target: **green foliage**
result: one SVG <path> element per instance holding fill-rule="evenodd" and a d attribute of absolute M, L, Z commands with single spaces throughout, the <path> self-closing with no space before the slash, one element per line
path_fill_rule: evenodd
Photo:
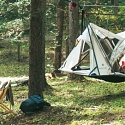
<path fill-rule="evenodd" d="M 121 16 L 119 16 L 118 21 L 121 23 L 119 23 L 121 26 L 122 28 L 122 25 L 125 25 L 125 15 L 122 16 L 122 13 L 123 15 L 125 11 L 125 7 L 120 7 L 119 10 L 119 14 L 121 14 Z M 123 2 L 119 5 L 121 6 L 125 6 L 125 2 Z"/>
<path fill-rule="evenodd" d="M 16 4 L 18 8 L 18 18 L 23 19 L 27 18 L 28 16 L 29 18 L 30 11 L 29 13 L 30 9 L 30 0 L 18 0 L 18 2 L 16 2 Z"/>
<path fill-rule="evenodd" d="M 23 35 L 26 33 L 24 32 L 29 30 L 29 22 L 30 4 L 30 0 L 18 0 L 18 2 L 8 2 L 5 0 L 0 0 L 0 9 L 1 7 L 0 14 L 0 37 L 4 38 L 3 39 L 8 37 L 18 37 L 18 34 L 20 37 L 20 34 Z M 96 7 L 84 7 L 84 10 L 88 13 L 96 13 L 94 14 L 88 14 L 87 17 L 88 17 L 90 22 L 96 23 L 96 24 L 114 32 L 121 31 L 122 31 L 125 26 L 124 19 L 125 21 L 125 16 L 111 15 L 107 15 L 109 14 L 113 14 L 114 9 L 111 7 L 112 8 L 106 7 L 100 7 L 97 12 Z M 66 15 L 64 16 L 68 16 L 66 13 L 67 11 L 68 13 L 68 8 L 69 2 L 67 1 L 63 1 L 60 3 L 55 2 L 57 1 L 47 0 L 46 13 L 46 35 L 49 36 L 56 36 L 57 34 L 57 28 L 56 24 L 57 18 L 56 20 L 57 14 L 56 12 L 57 8 L 58 7 L 63 5 L 63 3 L 66 7 L 65 10 L 64 10 Z M 93 0 L 89 1 L 79 1 L 79 4 L 83 5 L 84 3 L 88 5 L 96 5 L 95 1 Z M 100 4 L 105 5 L 103 4 L 107 3 L 107 5 L 112 5 L 111 2 L 104 0 L 100 0 Z M 119 7 L 119 11 L 118 14 L 124 14 L 124 11 L 125 7 Z M 64 34 L 67 34 L 67 28 L 68 22 L 65 21 L 64 28 Z M 119 5 L 124 6 L 125 4 L 124 0 L 123 2 L 122 0 L 120 3 L 119 1 Z M 25 35 L 29 35 L 29 31 L 28 33 Z M 17 26 L 17 30 L 16 28 Z M 9 32 L 9 36 L 8 35 Z"/>
<path fill-rule="evenodd" d="M 10 3 L 12 2 L 7 2 L 6 0 L 2 0 L 2 1 L 0 0 L 0 8 L 1 8 L 0 13 L 0 20 L 1 18 L 0 25 L 0 32 L 1 32 L 0 36 L 2 39 L 10 37 L 23 37 L 19 35 L 22 35 L 25 30 L 29 29 L 29 16 L 30 4 L 30 0 L 18 0 L 18 2 Z"/>
<path fill-rule="evenodd" d="M 100 7 L 97 9 L 93 7 L 89 8 L 89 10 L 86 10 L 86 11 L 88 15 L 89 21 L 94 23 L 97 24 L 97 25 L 109 30 L 115 33 L 121 32 L 123 31 L 125 27 L 125 23 L 124 22 L 125 18 L 124 14 L 125 6 L 123 6 L 124 4 L 122 3 L 122 7 L 119 7 L 118 15 L 117 13 L 115 16 L 114 12 L 114 8 L 112 7 Z"/>
<path fill-rule="evenodd" d="M 24 21 L 23 21 L 20 19 L 18 19 L 6 22 L 2 23 L 1 27 L 0 25 L 1 37 L 2 39 L 7 38 L 11 38 L 9 37 L 13 38 L 22 37 L 22 36 L 27 29 L 29 29 L 29 19 L 27 19 L 29 18 L 25 19 L 25 23 L 24 25 Z"/>
<path fill-rule="evenodd" d="M 0 18 L 3 20 L 4 19 L 11 21 L 9 20 L 13 20 L 19 18 L 24 18 L 28 16 L 29 16 L 29 11 L 30 7 L 29 9 L 30 1 L 31 0 L 22 0 L 24 1 L 20 0 L 17 2 L 13 2 L 15 3 L 8 2 L 5 0 L 0 0 L 0 9 L 1 7 L 0 16 L 1 14 Z"/>
<path fill-rule="evenodd" d="M 57 34 L 56 24 L 57 18 L 56 20 L 57 14 L 56 10 L 57 12 L 57 3 L 56 3 L 53 1 L 49 2 L 48 0 L 46 8 L 46 35 L 49 36 L 47 35 L 54 36 Z"/>

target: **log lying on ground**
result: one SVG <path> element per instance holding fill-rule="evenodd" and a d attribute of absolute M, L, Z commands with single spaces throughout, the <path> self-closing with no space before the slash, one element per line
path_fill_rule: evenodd
<path fill-rule="evenodd" d="M 0 77 L 0 82 L 6 81 L 10 81 L 11 82 L 11 86 L 25 85 L 28 85 L 29 77 L 27 76 L 23 76 L 21 77 Z"/>

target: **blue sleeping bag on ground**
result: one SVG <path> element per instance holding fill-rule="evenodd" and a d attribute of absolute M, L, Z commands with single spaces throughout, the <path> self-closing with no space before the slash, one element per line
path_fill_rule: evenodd
<path fill-rule="evenodd" d="M 32 113 L 40 111 L 42 111 L 44 106 L 50 106 L 50 104 L 43 99 L 40 95 L 36 94 L 36 95 L 31 96 L 25 100 L 21 103 L 20 108 L 23 113 Z"/>

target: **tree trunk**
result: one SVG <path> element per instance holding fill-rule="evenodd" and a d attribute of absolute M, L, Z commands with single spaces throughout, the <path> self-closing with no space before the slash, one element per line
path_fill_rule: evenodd
<path fill-rule="evenodd" d="M 45 77 L 45 12 L 46 0 L 31 0 L 31 9 L 30 16 L 30 41 L 29 46 L 30 44 L 29 51 L 29 96 L 33 95 L 34 94 L 40 94 L 43 98 L 43 96 L 42 92 L 45 86 L 47 85 Z"/>
<path fill-rule="evenodd" d="M 98 11 L 100 3 L 100 0 L 96 0 L 96 6 L 97 4 L 96 9 L 96 11 Z M 99 24 L 99 15 L 97 13 L 96 17 L 96 21 L 95 24 Z"/>
<path fill-rule="evenodd" d="M 114 10 L 114 14 L 117 15 L 118 13 L 118 6 L 117 8 L 118 4 L 118 0 L 114 0 L 114 7 L 115 5 Z"/>
<path fill-rule="evenodd" d="M 57 70 L 61 65 L 61 61 L 62 49 L 62 45 L 63 31 L 64 17 L 64 7 L 65 7 L 64 3 L 65 1 L 64 0 L 60 0 L 58 4 L 59 6 L 57 9 L 57 23 L 58 37 L 57 35 L 56 39 L 58 42 L 57 46 L 55 50 L 55 65 L 54 63 L 55 67 L 55 70 L 59 72 L 61 72 Z"/>
<path fill-rule="evenodd" d="M 57 69 L 61 66 L 61 50 L 62 46 L 61 45 L 57 45 L 55 48 L 55 52 L 54 61 L 55 69 L 56 73 L 60 73 L 61 72 Z"/>
<path fill-rule="evenodd" d="M 77 6 L 73 8 L 69 8 L 69 45 L 68 49 L 69 47 L 69 52 L 71 52 L 71 51 L 74 47 L 76 39 L 79 35 L 79 7 Z M 68 80 L 76 80 L 76 78 L 81 78 L 77 75 L 73 74 L 68 74 Z M 77 5 L 78 4 L 78 0 L 73 0 L 72 2 L 76 4 Z"/>
<path fill-rule="evenodd" d="M 73 9 L 69 8 L 69 51 L 70 53 L 73 48 L 75 44 L 76 38 L 78 37 L 79 33 L 79 10 L 78 6 L 74 7 Z M 75 1 L 71 1 L 77 4 L 78 2 L 78 0 L 73 0 Z"/>
<path fill-rule="evenodd" d="M 100 0 L 96 0 L 96 6 L 97 4 L 96 9 L 97 11 L 98 9 L 100 4 Z"/>
<path fill-rule="evenodd" d="M 66 41 L 66 59 L 68 57 L 69 51 L 69 38 L 67 38 Z"/>

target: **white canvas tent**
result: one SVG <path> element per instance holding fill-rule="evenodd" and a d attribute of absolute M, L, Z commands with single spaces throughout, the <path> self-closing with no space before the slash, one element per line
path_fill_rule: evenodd
<path fill-rule="evenodd" d="M 123 32 L 117 33 L 117 35 L 124 38 L 125 40 L 125 31 Z M 122 62 L 125 61 L 125 53 L 124 55 L 121 59 L 119 63 L 120 63 L 121 66 L 122 64 Z"/>
<path fill-rule="evenodd" d="M 123 71 L 119 70 L 120 64 L 120 60 L 124 61 L 123 58 L 125 51 L 125 34 L 124 32 L 117 34 L 115 34 L 96 25 L 92 23 L 89 23 L 87 27 L 82 34 L 76 40 L 76 44 L 75 46 L 67 58 L 59 69 L 59 70 L 71 73 L 73 73 L 81 75 L 103 79 L 107 81 L 119 82 L 124 81 L 125 81 L 125 75 Z M 90 62 L 86 65 L 85 63 L 86 57 L 89 61 Z"/>

